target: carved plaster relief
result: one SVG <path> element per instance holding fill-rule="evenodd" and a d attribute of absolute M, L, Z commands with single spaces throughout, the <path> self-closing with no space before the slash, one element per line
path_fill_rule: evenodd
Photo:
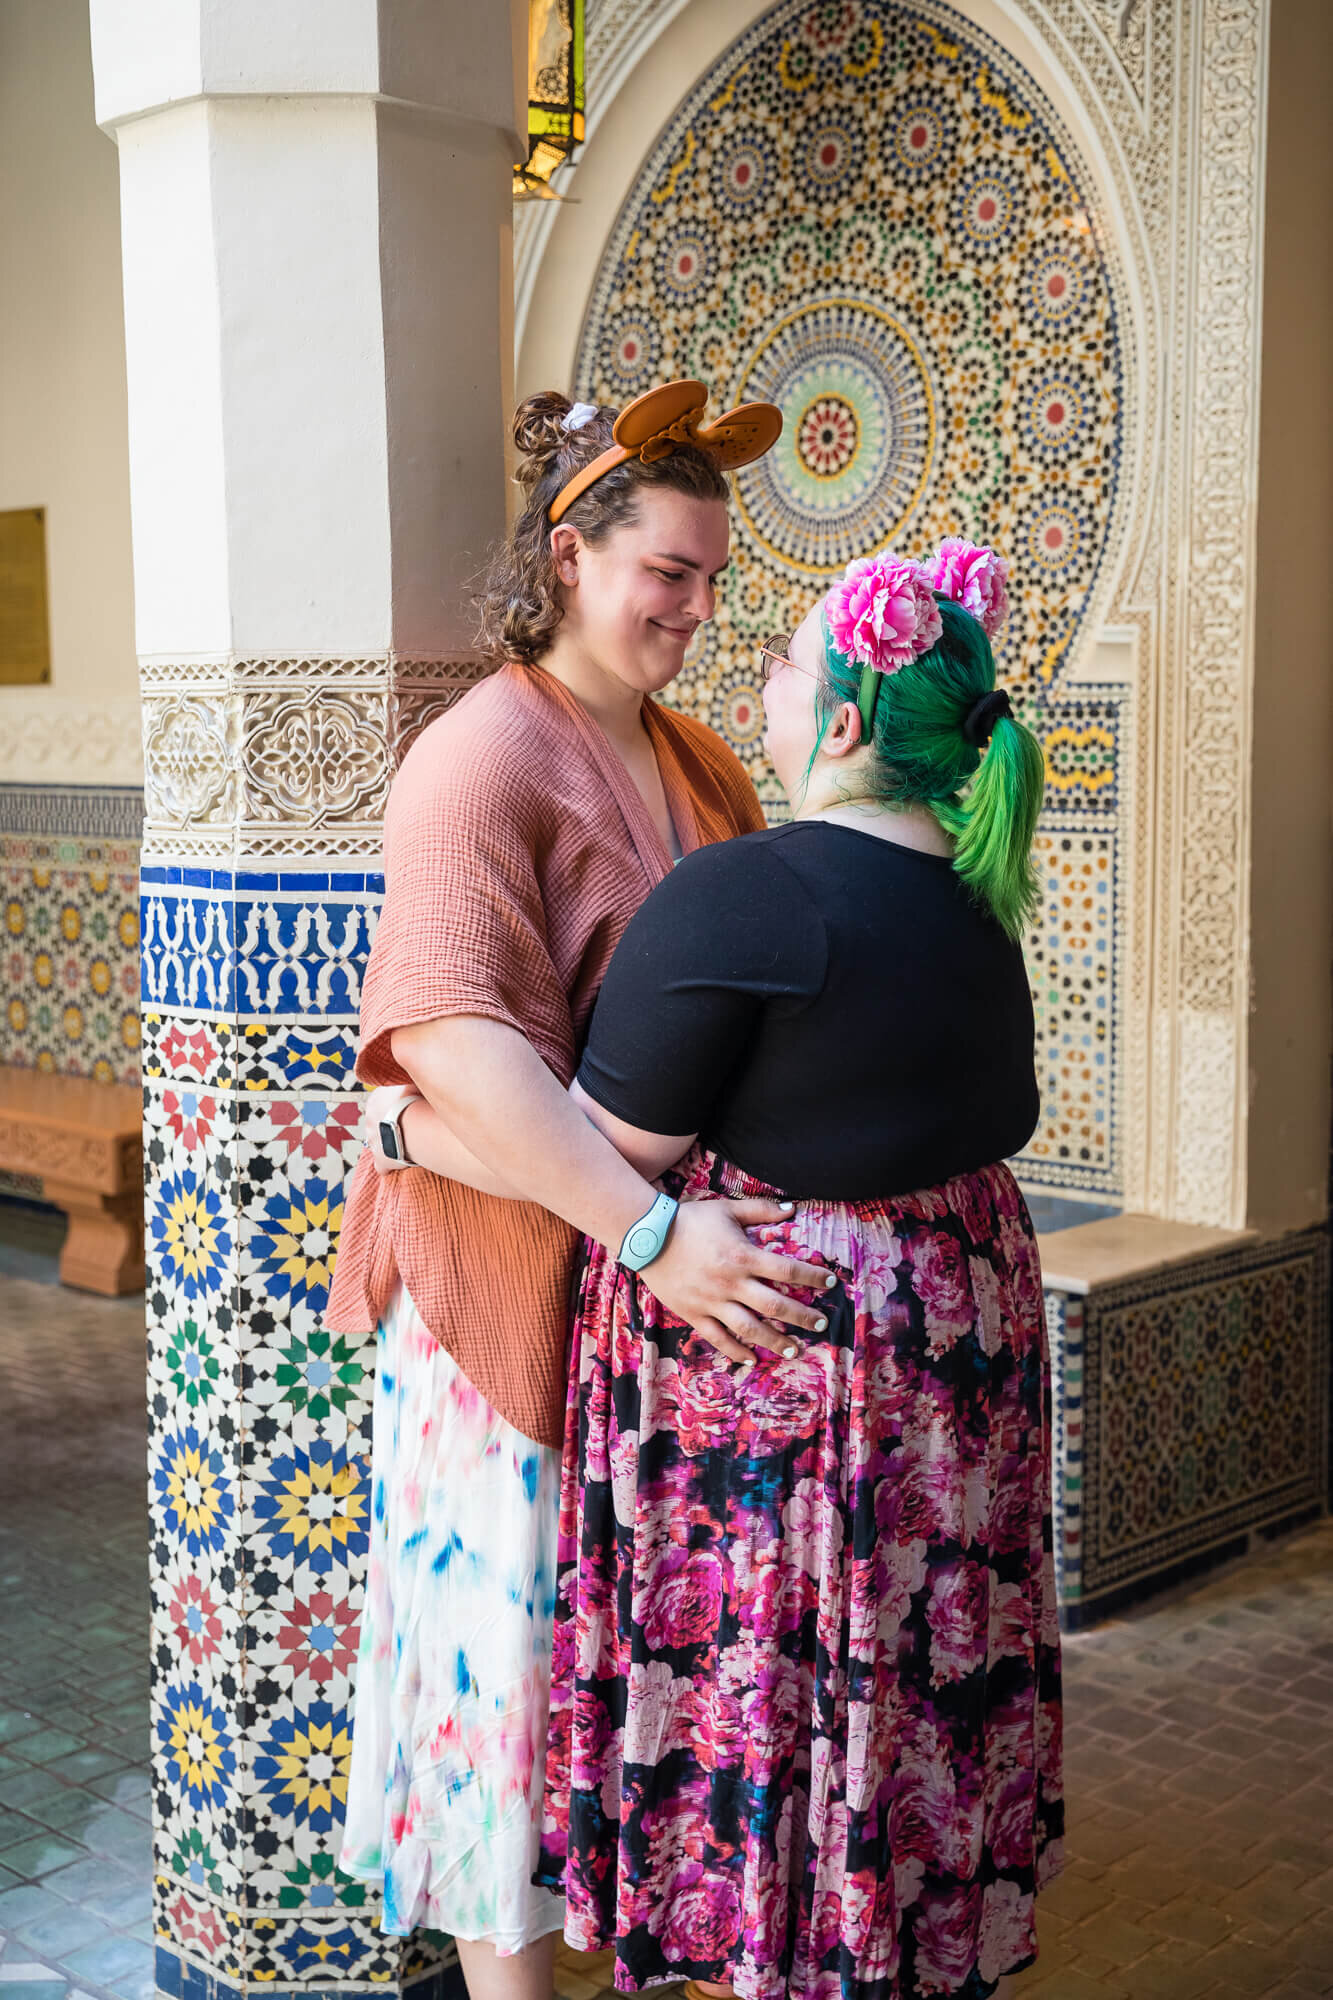
<path fill-rule="evenodd" d="M 379 855 L 381 822 L 392 773 L 416 734 L 491 669 L 477 660 L 423 660 L 394 656 L 354 659 L 285 659 L 145 664 L 142 670 L 146 783 L 145 863 L 163 860 L 228 865 L 243 859 L 374 861 Z"/>
<path fill-rule="evenodd" d="M 143 768 L 138 701 L 93 704 L 43 688 L 9 688 L 0 693 L 0 781 L 65 785 L 137 785 L 142 782 Z"/>

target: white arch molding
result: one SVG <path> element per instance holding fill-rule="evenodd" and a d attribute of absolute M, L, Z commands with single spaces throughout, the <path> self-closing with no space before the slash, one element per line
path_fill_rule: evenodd
<path fill-rule="evenodd" d="M 1132 682 L 1135 723 L 1122 750 L 1124 922 L 1120 948 L 1124 1203 L 1176 1219 L 1238 1228 L 1244 1220 L 1250 702 L 1253 682 L 1253 550 L 1269 0 L 968 0 L 955 11 L 1000 42 L 1023 66 L 1075 137 L 1096 194 L 1119 292 L 1126 363 L 1124 474 L 1099 588 L 1065 686 Z M 590 94 L 596 121 L 578 164 L 561 179 L 573 202 L 549 205 L 521 228 L 523 307 L 516 371 L 520 391 L 571 380 L 585 304 L 622 201 L 665 124 L 698 78 L 766 8 L 756 0 L 609 0 L 590 21 Z"/>

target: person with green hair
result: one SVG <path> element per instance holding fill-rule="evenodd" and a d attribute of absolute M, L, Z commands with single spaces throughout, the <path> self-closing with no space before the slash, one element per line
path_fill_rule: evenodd
<path fill-rule="evenodd" d="M 615 1948 L 620 1992 L 684 1977 L 699 1991 L 756 2000 L 989 1996 L 1036 1955 L 1035 1895 L 1059 1870 L 1063 1831 L 1060 1669 L 1051 1526 L 1051 1387 L 1037 1241 L 1007 1158 L 1025 1146 L 1038 1118 L 1031 998 L 1019 941 L 1039 898 L 1031 852 L 1043 781 L 1042 750 L 997 684 L 990 638 L 1006 608 L 1005 567 L 992 551 L 952 539 L 925 565 L 881 555 L 855 562 L 796 628 L 763 647 L 766 747 L 794 808 L 791 821 L 689 854 L 640 906 L 611 959 L 572 1091 L 586 1115 L 662 1193 L 653 1227 L 618 1248 L 586 1241 L 572 1324 L 544 1829 L 538 1880 L 567 1894 L 566 1939 L 585 1952 Z M 825 1273 L 815 1331 L 771 1350 L 683 1323 L 653 1293 L 653 1264 L 680 1204 L 765 1195 L 793 1204 L 790 1217 L 755 1234 Z M 467 1175 L 448 1131 L 419 1103 L 399 1123 L 413 1163 Z"/>

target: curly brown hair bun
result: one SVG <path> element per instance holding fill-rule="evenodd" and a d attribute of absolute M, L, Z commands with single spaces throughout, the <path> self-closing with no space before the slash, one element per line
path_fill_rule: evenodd
<path fill-rule="evenodd" d="M 562 423 L 574 404 L 560 392 L 547 390 L 526 398 L 515 411 L 511 433 L 518 455 L 515 478 L 524 495 L 524 508 L 508 540 L 494 552 L 478 601 L 481 646 L 495 660 L 536 664 L 549 648 L 563 615 L 556 570 L 549 546 L 551 504 L 575 474 L 613 444 L 612 427 L 619 412 L 605 406 L 577 430 L 566 430 Z M 561 521 L 576 527 L 588 545 L 596 545 L 636 516 L 639 492 L 646 486 L 664 487 L 699 499 L 728 499 L 728 481 L 710 456 L 690 446 L 681 446 L 648 466 L 634 457 L 601 478 L 569 508 Z"/>
<path fill-rule="evenodd" d="M 575 405 L 558 391 L 543 391 L 526 398 L 515 411 L 511 432 L 518 455 L 516 479 L 528 495 L 547 474 L 567 463 L 569 472 L 562 472 L 561 485 L 592 458 L 611 445 L 616 410 L 601 411 L 578 431 L 564 429 L 564 420 Z"/>

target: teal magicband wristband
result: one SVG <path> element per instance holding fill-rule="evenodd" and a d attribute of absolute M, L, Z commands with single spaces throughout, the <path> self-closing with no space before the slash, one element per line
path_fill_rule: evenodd
<path fill-rule="evenodd" d="M 653 1205 L 627 1232 L 618 1255 L 618 1261 L 632 1271 L 640 1272 L 659 1255 L 665 1244 L 678 1209 L 677 1201 L 664 1193 L 659 1194 Z"/>

